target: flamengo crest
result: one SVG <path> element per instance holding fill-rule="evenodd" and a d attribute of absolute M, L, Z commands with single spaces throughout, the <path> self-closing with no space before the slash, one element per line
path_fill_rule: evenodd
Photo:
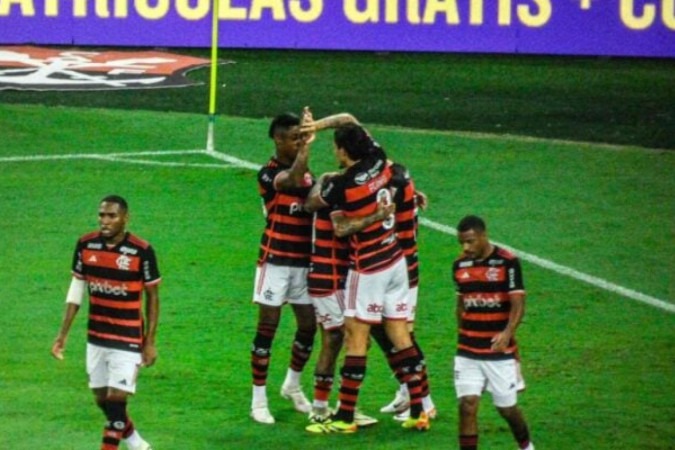
<path fill-rule="evenodd" d="M 184 76 L 190 70 L 208 65 L 210 61 L 206 59 L 155 51 L 94 51 L 75 49 L 51 49 L 28 46 L 9 46 L 0 48 L 0 89 L 32 90 L 102 90 L 183 87 L 197 84 Z"/>

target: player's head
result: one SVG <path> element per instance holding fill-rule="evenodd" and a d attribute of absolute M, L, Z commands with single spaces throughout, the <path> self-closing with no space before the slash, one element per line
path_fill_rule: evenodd
<path fill-rule="evenodd" d="M 491 250 L 491 245 L 488 238 L 486 225 L 483 219 L 474 215 L 468 215 L 461 219 L 457 227 L 458 235 L 458 240 L 465 255 L 471 258 L 482 259 L 488 256 Z"/>
<path fill-rule="evenodd" d="M 300 119 L 298 116 L 292 113 L 284 113 L 275 117 L 272 121 L 269 128 L 268 135 L 275 143 L 277 151 L 277 156 L 291 161 L 284 161 L 289 162 L 294 160 L 302 141 L 302 137 L 299 131 Z"/>
<path fill-rule="evenodd" d="M 122 240 L 126 231 L 126 227 L 128 220 L 128 204 L 125 199 L 118 195 L 108 195 L 102 199 L 99 205 L 98 216 L 98 220 L 101 234 L 107 242 L 115 244 Z"/>
<path fill-rule="evenodd" d="M 334 142 L 335 148 L 338 153 L 338 159 L 341 159 L 340 151 L 343 151 L 352 162 L 360 160 L 367 157 L 372 154 L 373 141 L 364 128 L 356 124 L 348 124 L 336 128 L 334 135 Z"/>

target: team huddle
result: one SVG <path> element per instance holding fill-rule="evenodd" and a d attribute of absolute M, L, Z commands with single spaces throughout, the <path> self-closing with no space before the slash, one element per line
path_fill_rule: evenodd
<path fill-rule="evenodd" d="M 259 305 L 259 319 L 252 352 L 253 388 L 251 415 L 256 422 L 274 424 L 267 400 L 266 384 L 271 348 L 283 304 L 290 303 L 299 324 L 292 347 L 291 361 L 280 394 L 292 401 L 296 410 L 308 414 L 310 424 L 305 429 L 311 433 L 353 433 L 378 421 L 357 410 L 359 393 L 366 374 L 368 345 L 371 338 L 378 344 L 400 386 L 393 401 L 380 412 L 395 413 L 405 429 L 427 431 L 437 412 L 431 397 L 424 356 L 413 331 L 418 292 L 417 212 L 427 204 L 425 195 L 417 190 L 405 167 L 388 159 L 383 149 L 352 115 L 345 113 L 314 120 L 307 107 L 300 118 L 289 113 L 274 118 L 268 136 L 275 141 L 276 153 L 258 174 L 259 191 L 265 205 L 266 225 L 261 242 L 254 289 L 254 302 Z M 452 267 L 457 288 L 458 350 L 455 362 L 455 381 L 460 410 L 459 443 L 462 450 L 478 448 L 477 410 L 480 397 L 485 389 L 491 393 L 496 407 L 509 425 L 520 449 L 533 449 L 527 425 L 516 403 L 517 391 L 525 387 L 520 374 L 514 335 L 524 313 L 524 290 L 520 265 L 516 256 L 488 242 L 484 220 L 474 215 L 460 220 L 458 237 L 464 253 Z M 308 167 L 309 149 L 317 131 L 334 128 L 334 149 L 340 172 L 322 174 L 315 180 Z M 321 346 L 314 374 L 314 400 L 310 403 L 300 387 L 300 376 L 312 350 L 316 324 L 320 327 Z M 330 409 L 329 402 L 339 353 L 344 350 L 336 408 Z"/>
<path fill-rule="evenodd" d="M 258 307 L 258 321 L 251 352 L 252 389 L 251 418 L 258 423 L 275 424 L 275 419 L 268 406 L 267 383 L 272 347 L 284 305 L 289 304 L 295 316 L 297 327 L 291 349 L 290 361 L 280 392 L 300 412 L 308 416 L 307 433 L 356 433 L 360 427 L 372 426 L 378 421 L 358 408 L 360 389 L 365 379 L 370 341 L 376 341 L 398 383 L 393 401 L 379 411 L 393 414 L 403 429 L 427 431 L 438 414 L 431 395 L 424 354 L 415 337 L 414 327 L 418 296 L 419 268 L 417 245 L 418 211 L 427 207 L 427 197 L 418 190 L 406 167 L 389 159 L 384 150 L 352 114 L 342 113 L 315 120 L 307 107 L 301 117 L 288 113 L 273 118 L 268 135 L 275 143 L 275 154 L 258 173 L 258 188 L 264 207 L 266 225 L 261 240 L 254 283 L 253 301 Z M 61 360 L 68 332 L 86 291 L 90 292 L 87 355 L 88 383 L 107 420 L 103 432 L 101 450 L 115 450 L 122 441 L 132 450 L 151 450 L 151 446 L 138 433 L 126 411 L 127 396 L 134 393 L 138 367 L 153 364 L 157 355 L 154 343 L 158 319 L 160 277 L 154 252 L 148 243 L 127 232 L 128 206 L 120 196 L 107 196 L 99 206 L 100 231 L 83 236 L 77 243 L 73 265 L 73 279 L 66 301 L 66 314 L 51 353 Z M 457 291 L 458 348 L 455 360 L 455 384 L 459 407 L 459 445 L 462 450 L 478 449 L 477 415 L 480 396 L 487 389 L 500 415 L 506 420 L 520 449 L 533 449 L 527 425 L 517 404 L 517 392 L 523 389 L 515 333 L 524 313 L 525 292 L 519 261 L 513 254 L 489 242 L 484 221 L 478 216 L 465 216 L 458 225 L 458 239 L 463 251 L 452 267 Z M 309 168 L 310 148 L 317 132 L 334 129 L 334 150 L 339 170 L 314 177 Z M 314 372 L 313 401 L 306 398 L 299 380 L 310 358 L 318 330 L 321 342 Z M 329 404 L 334 385 L 338 385 L 336 405 Z M 142 316 L 142 293 L 146 300 L 146 318 Z M 339 368 L 339 382 L 336 377 L 340 355 L 344 355 Z"/>

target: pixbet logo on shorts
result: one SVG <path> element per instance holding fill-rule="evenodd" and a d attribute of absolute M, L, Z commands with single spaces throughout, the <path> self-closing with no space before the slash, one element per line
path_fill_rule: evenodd
<path fill-rule="evenodd" d="M 94 51 L 75 49 L 51 49 L 28 46 L 0 47 L 0 89 L 31 90 L 93 90 L 134 89 L 188 86 L 198 84 L 185 77 L 187 71 L 210 64 L 210 60 L 156 51 Z"/>

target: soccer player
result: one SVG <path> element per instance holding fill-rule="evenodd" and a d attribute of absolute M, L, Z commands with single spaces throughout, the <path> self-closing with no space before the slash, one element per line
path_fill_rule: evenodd
<path fill-rule="evenodd" d="M 478 427 L 477 414 L 481 395 L 484 389 L 491 393 L 494 405 L 499 413 L 507 422 L 516 441 L 521 449 L 533 450 L 528 427 L 521 411 L 517 405 L 517 393 L 521 383 L 516 356 L 518 350 L 515 335 L 525 311 L 525 291 L 519 259 L 510 252 L 493 244 L 489 240 L 485 223 L 480 217 L 470 215 L 461 219 L 457 227 L 462 253 L 453 263 L 453 275 L 457 290 L 458 349 L 455 359 L 455 386 L 459 404 L 459 441 L 461 450 L 476 450 L 478 446 Z"/>
<path fill-rule="evenodd" d="M 336 362 L 343 343 L 344 331 L 344 290 L 349 264 L 349 246 L 347 236 L 391 215 L 395 207 L 393 203 L 387 205 L 380 203 L 375 213 L 369 216 L 348 218 L 330 208 L 321 208 L 314 213 L 312 247 L 308 280 L 308 291 L 314 305 L 318 324 L 321 332 L 321 346 L 316 365 L 314 397 L 310 419 L 311 423 L 321 423 L 330 418 L 329 399 L 333 384 Z M 376 424 L 377 420 L 355 410 L 355 424 L 360 427 Z M 336 174 L 324 174 L 319 179 L 312 190 L 320 189 L 329 178 Z"/>
<path fill-rule="evenodd" d="M 93 391 L 96 403 L 105 414 L 107 421 L 103 431 L 101 450 L 116 450 L 123 439 L 131 450 L 151 450 L 151 446 L 141 438 L 127 412 L 127 398 L 135 392 L 139 367 L 153 366 L 157 357 L 155 342 L 159 311 L 158 285 L 161 280 L 154 251 L 149 243 L 126 231 L 129 216 L 127 201 L 116 195 L 110 195 L 101 200 L 98 211 L 99 231 L 89 233 L 79 238 L 75 250 L 72 269 L 73 276 L 67 296 L 65 313 L 60 330 L 51 350 L 52 356 L 63 361 L 68 334 L 74 319 L 80 308 L 86 288 L 89 294 L 88 339 L 86 357 L 89 386 Z M 145 317 L 143 317 L 143 293 L 145 297 Z"/>
<path fill-rule="evenodd" d="M 274 118 L 271 123 L 268 135 L 275 143 L 276 153 L 258 173 L 259 192 L 263 202 L 266 224 L 261 240 L 255 278 L 253 300 L 258 306 L 258 321 L 251 354 L 253 385 L 251 416 L 258 423 L 271 424 L 276 421 L 269 411 L 266 385 L 272 345 L 280 320 L 283 305 L 289 302 L 295 315 L 297 327 L 291 351 L 291 361 L 280 392 L 283 397 L 292 401 L 296 410 L 303 413 L 310 413 L 311 406 L 301 389 L 300 380 L 302 371 L 310 357 L 316 331 L 314 308 L 307 292 L 307 278 L 311 246 L 312 214 L 304 210 L 305 200 L 314 181 L 308 169 L 309 145 L 314 136 L 300 133 L 300 117 L 286 112 Z M 303 119 L 311 120 L 311 113 L 305 108 Z"/>
<path fill-rule="evenodd" d="M 405 374 L 411 397 L 411 417 L 402 424 L 404 428 L 423 430 L 430 428 L 428 418 L 422 409 L 420 380 L 424 365 L 419 353 L 412 343 L 407 327 L 407 271 L 402 251 L 394 232 L 394 216 L 391 216 L 351 235 L 349 240 L 351 265 L 346 282 L 347 299 L 345 312 L 346 356 L 341 372 L 342 378 L 339 397 L 340 407 L 331 421 L 309 426 L 307 431 L 319 433 L 353 433 L 358 428 L 354 422 L 354 414 L 360 388 L 366 374 L 366 359 L 370 326 L 384 321 L 386 332 L 399 353 L 401 372 Z M 334 207 L 347 218 L 369 215 L 376 210 L 380 201 L 392 202 L 390 187 L 392 174 L 383 151 L 360 125 L 349 124 L 336 128 L 334 136 L 335 155 L 340 166 L 346 168 L 345 172 L 332 178 L 323 189 L 307 198 L 306 209 L 315 210 L 328 206 Z"/>
<path fill-rule="evenodd" d="M 390 162 L 393 174 L 392 181 L 393 200 L 396 205 L 395 219 L 396 223 L 396 235 L 405 257 L 407 266 L 409 287 L 408 294 L 408 327 L 413 343 L 423 359 L 423 352 L 415 338 L 414 329 L 415 315 L 417 307 L 419 278 L 419 266 L 417 241 L 418 219 L 418 209 L 426 209 L 427 203 L 426 195 L 417 190 L 407 168 L 399 163 Z M 402 374 L 396 372 L 398 354 L 381 325 L 371 327 L 371 335 L 376 341 L 384 353 L 390 366 L 394 370 L 400 385 L 392 402 L 382 408 L 379 412 L 395 414 L 394 419 L 404 421 L 410 416 L 409 405 L 409 396 L 406 383 L 402 381 Z M 431 397 L 426 370 L 421 376 L 423 409 L 431 419 L 436 417 L 436 409 Z"/>

